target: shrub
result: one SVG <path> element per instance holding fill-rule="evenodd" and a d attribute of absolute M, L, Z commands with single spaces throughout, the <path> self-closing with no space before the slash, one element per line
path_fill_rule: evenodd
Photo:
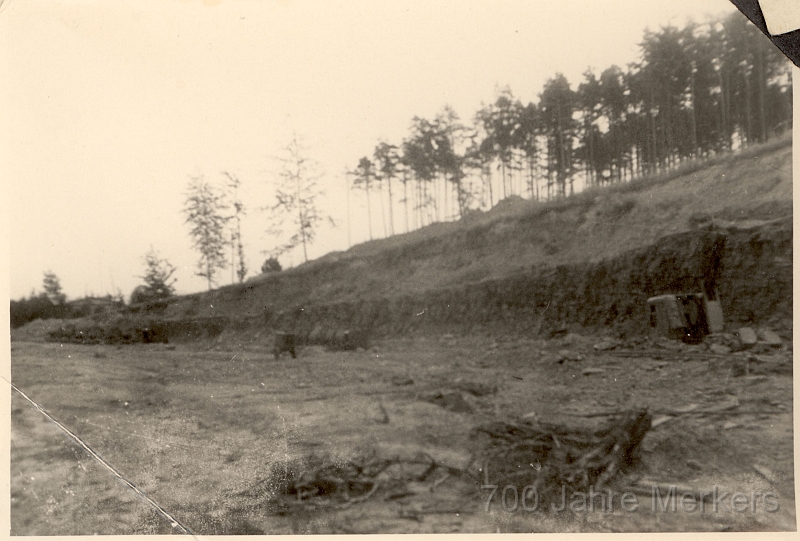
<path fill-rule="evenodd" d="M 36 319 L 45 319 L 61 317 L 64 311 L 62 306 L 56 306 L 45 294 L 27 299 L 22 299 L 18 301 L 11 301 L 10 306 L 10 323 L 12 328 L 17 328 L 27 323 Z"/>
<path fill-rule="evenodd" d="M 263 274 L 267 274 L 275 272 L 279 272 L 283 269 L 276 257 L 271 257 L 263 263 L 261 267 L 261 271 Z"/>
<path fill-rule="evenodd" d="M 631 212 L 636 205 L 636 200 L 632 197 L 625 197 L 618 199 L 608 200 L 598 211 L 598 215 L 609 221 L 615 221 L 621 218 L 625 215 Z"/>

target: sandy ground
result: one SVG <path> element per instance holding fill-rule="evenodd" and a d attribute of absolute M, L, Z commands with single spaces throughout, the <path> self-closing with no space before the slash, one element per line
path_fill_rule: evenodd
<path fill-rule="evenodd" d="M 601 339 L 572 335 L 549 341 L 446 337 L 384 341 L 367 351 L 333 352 L 314 347 L 303 348 L 295 360 L 286 355 L 275 361 L 265 345 L 252 344 L 91 346 L 12 341 L 12 382 L 77 435 L 124 476 L 198 534 L 597 531 L 738 531 L 795 529 L 792 404 L 791 345 L 740 353 L 714 354 L 705 347 L 640 341 L 601 351 L 593 348 Z M 647 406 L 655 421 L 642 443 L 640 463 L 627 480 L 646 487 L 656 482 L 697 490 L 747 494 L 745 511 L 734 511 L 729 497 L 714 511 L 710 500 L 701 512 L 655 508 L 646 491 L 639 494 L 636 511 L 572 509 L 527 511 L 511 501 L 523 488 L 506 479 L 494 495 L 480 485 L 497 481 L 477 457 L 484 456 L 497 442 L 475 429 L 495 421 L 564 423 L 585 426 L 601 425 L 612 418 L 599 415 Z M 178 532 L 145 502 L 71 441 L 17 393 L 12 394 L 11 470 L 11 523 L 13 535 L 165 534 Z M 311 500 L 290 505 L 276 501 L 270 482 L 277 468 L 314 455 L 344 461 L 372 457 L 412 457 L 390 472 L 393 480 L 364 497 L 329 507 Z M 423 456 L 436 460 L 437 468 L 425 478 L 411 459 Z M 769 513 L 763 494 L 780 509 Z"/>

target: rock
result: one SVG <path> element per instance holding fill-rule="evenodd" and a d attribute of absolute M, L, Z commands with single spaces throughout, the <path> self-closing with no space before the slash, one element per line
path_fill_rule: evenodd
<path fill-rule="evenodd" d="M 674 411 L 680 413 L 687 413 L 696 410 L 699 406 L 698 404 L 692 403 L 687 405 L 674 408 Z"/>
<path fill-rule="evenodd" d="M 763 476 L 765 479 L 771 483 L 775 483 L 775 477 L 772 471 L 767 468 L 767 467 L 759 465 L 754 465 L 753 468 L 756 472 Z"/>
<path fill-rule="evenodd" d="M 705 336 L 704 341 L 707 344 L 726 344 L 726 337 L 721 333 L 712 333 Z"/>
<path fill-rule="evenodd" d="M 651 429 L 655 428 L 660 425 L 665 423 L 675 418 L 674 416 L 667 415 L 663 415 L 653 419 L 651 422 Z"/>
<path fill-rule="evenodd" d="M 748 327 L 743 327 L 738 330 L 738 336 L 741 343 L 746 347 L 750 347 L 756 344 L 758 340 L 755 332 L 752 328 Z"/>
<path fill-rule="evenodd" d="M 703 342 L 709 347 L 712 344 L 717 344 L 729 347 L 733 351 L 740 351 L 744 347 L 738 336 L 730 333 L 714 333 L 706 336 Z"/>
<path fill-rule="evenodd" d="M 758 335 L 765 343 L 771 346 L 779 346 L 782 344 L 782 340 L 779 335 L 772 331 L 768 329 L 764 329 L 759 331 Z"/>
<path fill-rule="evenodd" d="M 593 343 L 593 340 L 587 337 L 580 335 L 576 333 L 568 332 L 563 338 L 559 339 L 560 342 L 564 348 L 581 349 L 585 348 L 589 346 Z"/>
<path fill-rule="evenodd" d="M 697 460 L 691 459 L 690 459 L 686 461 L 686 465 L 690 468 L 695 470 L 700 471 L 704 468 L 702 466 Z"/>
<path fill-rule="evenodd" d="M 685 349 L 685 344 L 676 340 L 672 340 L 664 338 L 656 340 L 656 345 L 664 349 L 675 351 L 679 351 Z"/>
<path fill-rule="evenodd" d="M 715 354 L 724 355 L 731 353 L 731 348 L 727 346 L 720 344 L 712 344 L 709 348 L 710 351 Z"/>
<path fill-rule="evenodd" d="M 395 376 L 391 378 L 391 383 L 396 386 L 405 386 L 414 384 L 414 380 L 407 376 Z"/>
<path fill-rule="evenodd" d="M 779 367 L 783 367 L 791 369 L 793 363 L 791 355 L 787 356 L 779 355 L 762 355 L 758 357 L 762 360 L 762 361 L 765 366 L 768 365 L 775 369 L 779 369 Z"/>
<path fill-rule="evenodd" d="M 740 404 L 738 397 L 734 396 L 730 396 L 725 400 L 721 401 L 715 405 L 709 408 L 709 411 L 717 412 L 726 411 L 732 410 L 738 408 Z"/>
<path fill-rule="evenodd" d="M 577 362 L 582 361 L 586 358 L 584 355 L 580 353 L 567 350 L 560 350 L 558 353 L 561 359 L 559 362 L 563 362 L 564 360 L 569 361 Z"/>
<path fill-rule="evenodd" d="M 598 368 L 587 368 L 582 371 L 582 375 L 587 376 L 587 375 L 600 374 L 606 372 L 602 369 Z"/>
<path fill-rule="evenodd" d="M 613 349 L 617 347 L 617 344 L 614 342 L 609 340 L 605 340 L 598 343 L 593 346 L 596 351 L 605 351 Z"/>
<path fill-rule="evenodd" d="M 666 494 L 673 490 L 677 495 L 688 493 L 695 494 L 698 499 L 711 496 L 710 492 L 702 495 L 695 490 L 691 486 L 674 483 L 662 483 L 646 478 L 641 478 L 636 484 L 628 486 L 631 491 L 645 496 L 651 496 L 655 488 L 662 494 Z"/>
<path fill-rule="evenodd" d="M 723 430 L 727 430 L 735 428 L 740 426 L 739 424 L 732 421 L 728 421 L 723 424 Z"/>

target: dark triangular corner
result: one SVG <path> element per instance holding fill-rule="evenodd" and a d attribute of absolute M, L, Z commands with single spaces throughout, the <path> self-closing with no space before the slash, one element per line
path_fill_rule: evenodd
<path fill-rule="evenodd" d="M 731 0 L 731 2 L 771 40 L 796 66 L 800 67 L 800 30 L 792 31 L 781 35 L 773 36 L 769 34 L 764 16 L 760 6 L 758 0 Z"/>

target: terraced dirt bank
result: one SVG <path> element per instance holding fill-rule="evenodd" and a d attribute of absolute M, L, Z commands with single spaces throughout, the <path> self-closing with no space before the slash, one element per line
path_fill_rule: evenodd
<path fill-rule="evenodd" d="M 539 266 L 504 277 L 411 294 L 330 303 L 314 302 L 288 302 L 283 309 L 266 308 L 263 317 L 239 318 L 238 330 L 273 328 L 295 332 L 301 341 L 343 329 L 367 329 L 380 338 L 442 333 L 532 336 L 545 336 L 564 328 L 636 336 L 647 331 L 646 299 L 662 293 L 702 291 L 703 280 L 713 279 L 730 327 L 757 323 L 771 326 L 789 340 L 792 332 L 792 218 L 784 218 L 745 227 L 695 229 L 661 238 L 656 244 L 627 252 L 613 258 L 592 263 Z M 223 312 L 241 296 L 247 297 L 247 289 L 230 289 L 215 293 L 212 302 Z"/>

